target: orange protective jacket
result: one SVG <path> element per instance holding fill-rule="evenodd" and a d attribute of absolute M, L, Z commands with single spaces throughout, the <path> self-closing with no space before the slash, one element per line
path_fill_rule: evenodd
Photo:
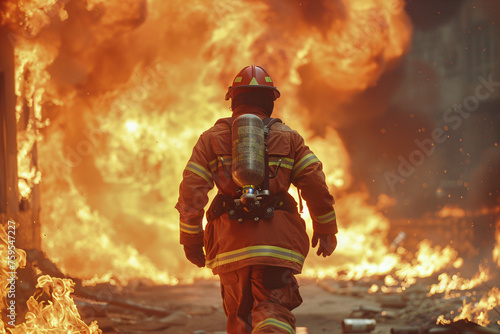
<path fill-rule="evenodd" d="M 231 132 L 227 124 L 221 123 L 212 127 L 201 135 L 193 150 L 192 155 L 183 173 L 183 180 L 180 186 L 180 195 L 176 207 L 180 214 L 180 244 L 190 245 L 204 243 L 206 255 L 206 265 L 216 274 L 232 271 L 249 265 L 266 265 L 288 267 L 296 273 L 300 273 L 309 249 L 309 242 L 304 221 L 298 212 L 291 213 L 283 210 L 276 210 L 273 219 L 263 219 L 259 222 L 247 221 L 241 224 L 228 218 L 227 212 L 209 222 L 203 232 L 202 220 L 208 199 L 207 193 L 215 184 L 220 193 L 236 197 L 237 187 L 230 177 L 231 171 Z M 305 143 L 299 133 L 282 123 L 274 123 L 271 128 L 267 140 L 269 155 L 269 171 L 272 176 L 281 158 L 281 165 L 276 177 L 270 180 L 269 188 L 271 195 L 288 191 L 290 184 L 294 184 L 301 192 L 303 198 L 306 202 L 313 222 L 313 230 L 318 233 L 337 234 L 336 214 L 333 207 L 334 199 L 328 190 L 322 168 L 322 164 Z M 259 107 L 240 105 L 233 113 L 233 117 L 249 113 L 256 115 L 263 119 L 267 117 L 263 109 Z M 228 175 L 224 173 L 223 162 Z"/>

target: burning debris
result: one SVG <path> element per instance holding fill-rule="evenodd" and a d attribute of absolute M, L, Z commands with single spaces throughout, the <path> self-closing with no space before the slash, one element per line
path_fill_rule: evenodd
<path fill-rule="evenodd" d="M 16 326 L 16 319 L 20 310 L 24 306 L 15 304 L 20 302 L 18 289 L 20 286 L 16 270 L 26 265 L 26 252 L 20 249 L 16 249 L 10 231 L 16 231 L 9 228 L 9 224 L 6 229 L 0 225 L 0 237 L 1 273 L 0 277 L 2 297 L 2 315 L 7 315 L 0 320 L 0 333 L 5 334 L 5 325 L 3 320 L 8 319 L 9 333 L 13 334 L 30 333 L 71 333 L 83 331 L 89 334 L 102 333 L 94 322 L 89 327 L 82 321 L 74 303 L 69 295 L 73 290 L 74 283 L 68 279 L 53 278 L 49 276 L 39 276 L 36 288 L 40 290 L 27 301 L 26 322 Z"/>
<path fill-rule="evenodd" d="M 13 248 L 6 230 L 0 225 L 0 254 L 3 260 L 8 259 L 2 262 L 0 279 L 2 290 L 2 319 L 0 319 L 0 334 L 6 334 L 5 324 L 10 334 L 33 333 L 77 333 L 98 334 L 102 333 L 95 319 L 99 319 L 104 325 L 99 326 L 103 329 L 125 332 L 135 329 L 154 331 L 167 328 L 173 325 L 182 325 L 189 315 L 184 312 L 145 305 L 129 299 L 120 298 L 116 288 L 110 285 L 98 287 L 97 293 L 90 287 L 86 288 L 81 285 L 81 280 L 77 279 L 78 285 L 72 279 L 66 278 L 52 277 L 43 273 L 49 272 L 51 275 L 64 276 L 53 263 L 48 260 L 45 255 L 35 250 L 29 251 L 27 256 L 24 250 Z M 34 280 L 33 295 L 25 298 L 22 289 L 31 291 L 29 286 Z M 24 267 L 31 269 L 23 271 L 15 271 Z M 24 322 L 19 321 L 22 314 L 24 318 Z M 25 301 L 25 305 L 20 304 Z"/>

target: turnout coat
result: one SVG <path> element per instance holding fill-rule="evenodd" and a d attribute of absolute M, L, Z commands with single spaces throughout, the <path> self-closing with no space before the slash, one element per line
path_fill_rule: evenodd
<path fill-rule="evenodd" d="M 229 219 L 227 212 L 208 222 L 204 231 L 202 222 L 208 199 L 208 192 L 216 185 L 219 193 L 237 198 L 237 187 L 231 178 L 231 156 L 232 152 L 230 127 L 223 123 L 218 123 L 202 134 L 193 149 L 192 154 L 183 173 L 183 180 L 180 186 L 180 194 L 176 208 L 180 214 L 180 243 L 184 245 L 204 244 L 206 255 L 206 266 L 211 269 L 215 275 L 253 265 L 264 265 L 286 267 L 292 269 L 293 273 L 300 273 L 309 249 L 309 242 L 304 221 L 295 206 L 290 210 L 276 210 L 273 218 L 263 219 L 258 222 L 246 221 L 241 224 L 234 220 Z M 276 177 L 269 180 L 269 190 L 272 195 L 286 193 L 292 183 L 298 188 L 307 204 L 313 223 L 313 230 L 318 233 L 332 234 L 337 233 L 336 215 L 333 206 L 335 200 L 329 192 L 322 169 L 322 164 L 305 143 L 300 134 L 283 123 L 275 122 L 270 129 L 267 141 L 269 156 L 269 171 L 272 176 L 280 163 Z M 234 110 L 233 117 L 249 113 L 256 115 L 263 119 L 267 116 L 262 108 L 242 105 Z"/>

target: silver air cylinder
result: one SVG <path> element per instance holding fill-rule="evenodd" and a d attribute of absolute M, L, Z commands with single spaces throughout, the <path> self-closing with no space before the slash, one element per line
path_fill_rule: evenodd
<path fill-rule="evenodd" d="M 256 188 L 264 181 L 265 173 L 265 156 L 264 125 L 261 119 L 257 116 L 250 114 L 244 114 L 234 120 L 232 126 L 232 177 L 235 183 L 244 190 L 241 199 L 244 204 L 255 202 L 255 197 Z"/>

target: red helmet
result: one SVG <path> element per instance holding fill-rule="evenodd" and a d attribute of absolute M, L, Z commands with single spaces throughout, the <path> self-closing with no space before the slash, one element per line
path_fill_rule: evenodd
<path fill-rule="evenodd" d="M 232 86 L 229 86 L 228 90 L 225 96 L 225 100 L 228 100 L 238 94 L 242 92 L 251 90 L 256 89 L 262 89 L 267 92 L 275 100 L 280 97 L 280 93 L 277 88 L 273 85 L 273 81 L 265 69 L 259 66 L 251 65 L 244 68 L 237 74 L 233 81 Z"/>

